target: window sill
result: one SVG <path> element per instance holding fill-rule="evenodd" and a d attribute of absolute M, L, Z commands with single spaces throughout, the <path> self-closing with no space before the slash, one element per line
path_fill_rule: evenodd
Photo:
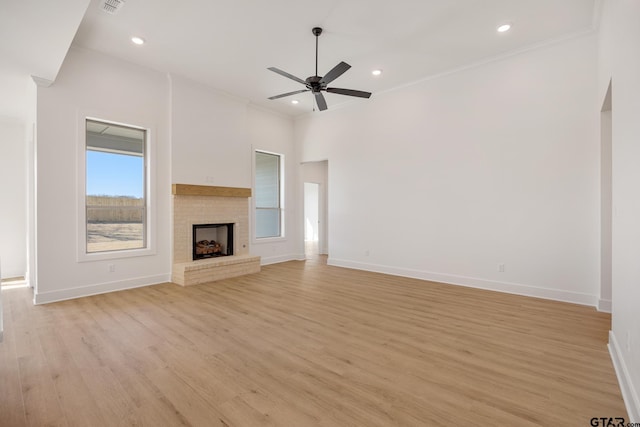
<path fill-rule="evenodd" d="M 77 261 L 80 262 L 90 262 L 106 260 L 120 259 L 124 259 L 136 257 L 155 255 L 155 250 L 150 248 L 143 248 L 141 249 L 130 249 L 101 252 L 89 253 L 79 253 Z"/>
<path fill-rule="evenodd" d="M 253 240 L 253 244 L 258 245 L 262 244 L 266 244 L 278 242 L 283 242 L 287 241 L 287 237 L 267 237 L 265 238 L 254 238 Z"/>

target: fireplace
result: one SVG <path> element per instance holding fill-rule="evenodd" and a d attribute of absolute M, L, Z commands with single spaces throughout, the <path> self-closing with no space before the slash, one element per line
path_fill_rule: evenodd
<path fill-rule="evenodd" d="M 234 234 L 233 236 L 234 227 L 234 223 L 225 223 L 223 224 L 193 224 L 193 260 L 203 259 L 216 257 L 229 256 L 234 255 Z"/>
<path fill-rule="evenodd" d="M 260 268 L 260 257 L 249 254 L 249 202 L 251 195 L 251 188 L 221 187 L 173 183 L 172 188 L 173 247 L 172 282 L 182 286 L 198 285 L 259 272 Z M 200 245 L 201 250 L 197 251 L 197 242 L 205 240 L 209 241 Z M 204 229 L 196 232 L 195 227 Z M 201 232 L 210 233 L 201 236 Z M 216 244 L 221 245 L 218 251 Z M 195 252 L 211 252 L 201 254 Z"/>

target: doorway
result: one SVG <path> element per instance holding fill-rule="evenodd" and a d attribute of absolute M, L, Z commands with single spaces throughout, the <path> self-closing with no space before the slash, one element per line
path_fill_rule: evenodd
<path fill-rule="evenodd" d="M 319 191 L 320 183 L 304 182 L 304 233 L 305 253 L 306 257 L 318 256 L 319 252 L 319 232 L 320 222 L 319 218 L 320 190 Z"/>
<path fill-rule="evenodd" d="M 321 161 L 305 162 L 301 164 L 301 180 L 303 184 L 303 242 L 306 258 L 311 258 L 321 255 L 328 255 L 329 238 L 328 233 L 328 160 Z"/>
<path fill-rule="evenodd" d="M 601 268 L 600 295 L 598 305 L 598 310 L 607 312 L 611 312 L 612 308 L 612 196 L 612 87 L 610 81 L 601 110 L 600 125 L 601 123 L 601 237 Z"/>

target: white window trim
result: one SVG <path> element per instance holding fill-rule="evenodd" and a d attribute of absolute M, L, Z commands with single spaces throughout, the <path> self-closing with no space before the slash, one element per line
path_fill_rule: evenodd
<path fill-rule="evenodd" d="M 257 245 L 286 241 L 287 239 L 285 229 L 286 220 L 285 215 L 285 201 L 286 197 L 285 192 L 285 166 L 286 160 L 284 154 L 262 149 L 254 149 L 252 153 L 252 191 L 255 195 L 256 184 L 255 186 L 256 172 L 256 152 L 280 156 L 280 229 L 281 235 L 276 237 L 270 237 L 256 238 L 256 197 L 252 197 L 251 205 L 252 209 L 251 233 L 252 243 Z"/>
<path fill-rule="evenodd" d="M 112 115 L 84 111 L 77 114 L 77 142 L 76 152 L 77 156 L 76 169 L 77 242 L 77 262 L 88 262 L 156 255 L 156 199 L 155 195 L 156 177 L 155 144 L 150 143 L 156 132 L 152 125 L 141 120 L 122 118 L 114 119 Z M 94 120 L 111 124 L 146 130 L 145 153 L 145 169 L 146 201 L 147 205 L 146 214 L 146 247 L 138 249 L 126 249 L 104 252 L 87 253 L 86 204 L 86 120 Z"/>

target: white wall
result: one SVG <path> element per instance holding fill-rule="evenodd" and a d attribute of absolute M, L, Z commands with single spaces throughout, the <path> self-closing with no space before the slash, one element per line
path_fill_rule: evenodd
<path fill-rule="evenodd" d="M 171 157 L 172 183 L 180 183 L 253 188 L 253 150 L 265 150 L 285 155 L 285 238 L 250 240 L 250 254 L 262 256 L 262 264 L 267 264 L 303 258 L 301 224 L 298 217 L 298 168 L 295 161 L 292 119 L 249 106 L 246 101 L 223 94 L 211 88 L 172 74 L 171 79 Z M 250 226 L 253 231 L 253 208 L 250 203 Z"/>
<path fill-rule="evenodd" d="M 640 422 L 640 268 L 640 205 L 639 201 L 640 175 L 640 27 L 640 2 L 631 0 L 606 0 L 604 6 L 600 29 L 598 92 L 602 104 L 610 79 L 612 83 L 612 178 L 613 184 L 612 201 L 613 207 L 612 230 L 612 327 L 609 346 L 616 369 L 631 422 Z"/>
<path fill-rule="evenodd" d="M 248 139 L 246 102 L 220 93 L 211 88 L 172 74 L 171 79 L 171 163 L 172 183 L 240 187 L 251 187 L 251 151 Z"/>
<path fill-rule="evenodd" d="M 4 341 L 3 340 L 3 311 L 2 296 L 2 292 L 0 292 L 0 342 Z M 1 273 L 1 258 L 0 260 L 0 275 Z M 0 164 L 0 168 L 2 167 Z"/>
<path fill-rule="evenodd" d="M 178 76 L 170 76 L 101 54 L 74 47 L 69 53 L 55 83 L 50 88 L 37 88 L 37 138 L 35 156 L 36 217 L 34 227 L 37 237 L 33 245 L 37 253 L 34 269 L 36 287 L 35 302 L 40 303 L 168 281 L 171 269 L 170 240 L 171 183 L 180 183 L 240 187 L 252 187 L 252 147 L 279 152 L 286 156 L 287 195 L 286 214 L 287 218 L 286 237 L 263 244 L 253 243 L 251 253 L 263 256 L 263 264 L 303 258 L 301 222 L 298 216 L 298 170 L 293 142 L 292 120 L 248 107 L 246 102 Z M 111 121 L 151 127 L 155 185 L 151 195 L 156 201 L 154 228 L 155 255 L 82 262 L 77 261 L 78 220 L 77 216 L 78 200 L 78 147 L 84 114 Z M 115 265 L 115 272 L 110 272 L 110 264 Z"/>
<path fill-rule="evenodd" d="M 26 221 L 27 247 L 27 281 L 32 288 L 36 288 L 37 284 L 36 241 L 36 175 L 36 146 L 37 128 L 36 124 L 37 120 L 37 84 L 32 80 L 27 88 L 28 107 L 26 119 L 26 135 L 27 161 L 25 167 L 27 177 L 26 181 L 27 187 L 27 217 Z"/>
<path fill-rule="evenodd" d="M 249 140 L 252 150 L 261 150 L 284 155 L 285 168 L 284 173 L 285 186 L 284 191 L 284 210 L 285 226 L 283 238 L 265 239 L 252 239 L 250 243 L 250 250 L 252 254 L 261 256 L 263 265 L 291 260 L 304 260 L 302 210 L 303 191 L 299 176 L 299 165 L 297 161 L 298 155 L 295 149 L 293 137 L 293 119 L 259 109 L 252 106 L 247 109 L 247 127 L 249 131 Z M 252 230 L 255 225 L 251 211 L 250 219 Z M 252 211 L 255 207 L 252 202 Z M 252 232 L 252 236 L 256 235 Z"/>
<path fill-rule="evenodd" d="M 352 106 L 309 115 L 295 122 L 295 139 L 303 144 L 302 161 L 329 159 L 329 263 L 332 264 L 595 305 L 599 294 L 599 142 L 596 101 L 596 35 L 590 35 L 531 51 L 382 94 Z M 498 272 L 498 264 L 505 264 L 504 272 Z"/>
<path fill-rule="evenodd" d="M 36 189 L 37 199 L 36 217 L 37 235 L 37 283 L 34 302 L 40 303 L 166 281 L 170 278 L 169 238 L 170 220 L 169 105 L 169 83 L 167 75 L 99 54 L 74 48 L 69 52 L 55 83 L 48 88 L 39 87 L 37 95 Z M 156 187 L 149 196 L 156 201 L 156 219 L 152 236 L 156 243 L 156 253 L 150 256 L 86 262 L 77 262 L 77 225 L 78 189 L 77 184 L 79 129 L 83 129 L 84 113 L 106 120 L 152 127 L 151 141 Z M 115 272 L 109 272 L 109 264 L 115 264 Z"/>
<path fill-rule="evenodd" d="M 2 194 L 2 209 L 0 209 L 0 257 L 2 264 L 2 278 L 25 277 L 27 269 L 27 174 L 26 170 L 27 158 L 26 133 L 24 124 L 22 120 L 5 117 L 0 117 L 0 194 Z"/>

